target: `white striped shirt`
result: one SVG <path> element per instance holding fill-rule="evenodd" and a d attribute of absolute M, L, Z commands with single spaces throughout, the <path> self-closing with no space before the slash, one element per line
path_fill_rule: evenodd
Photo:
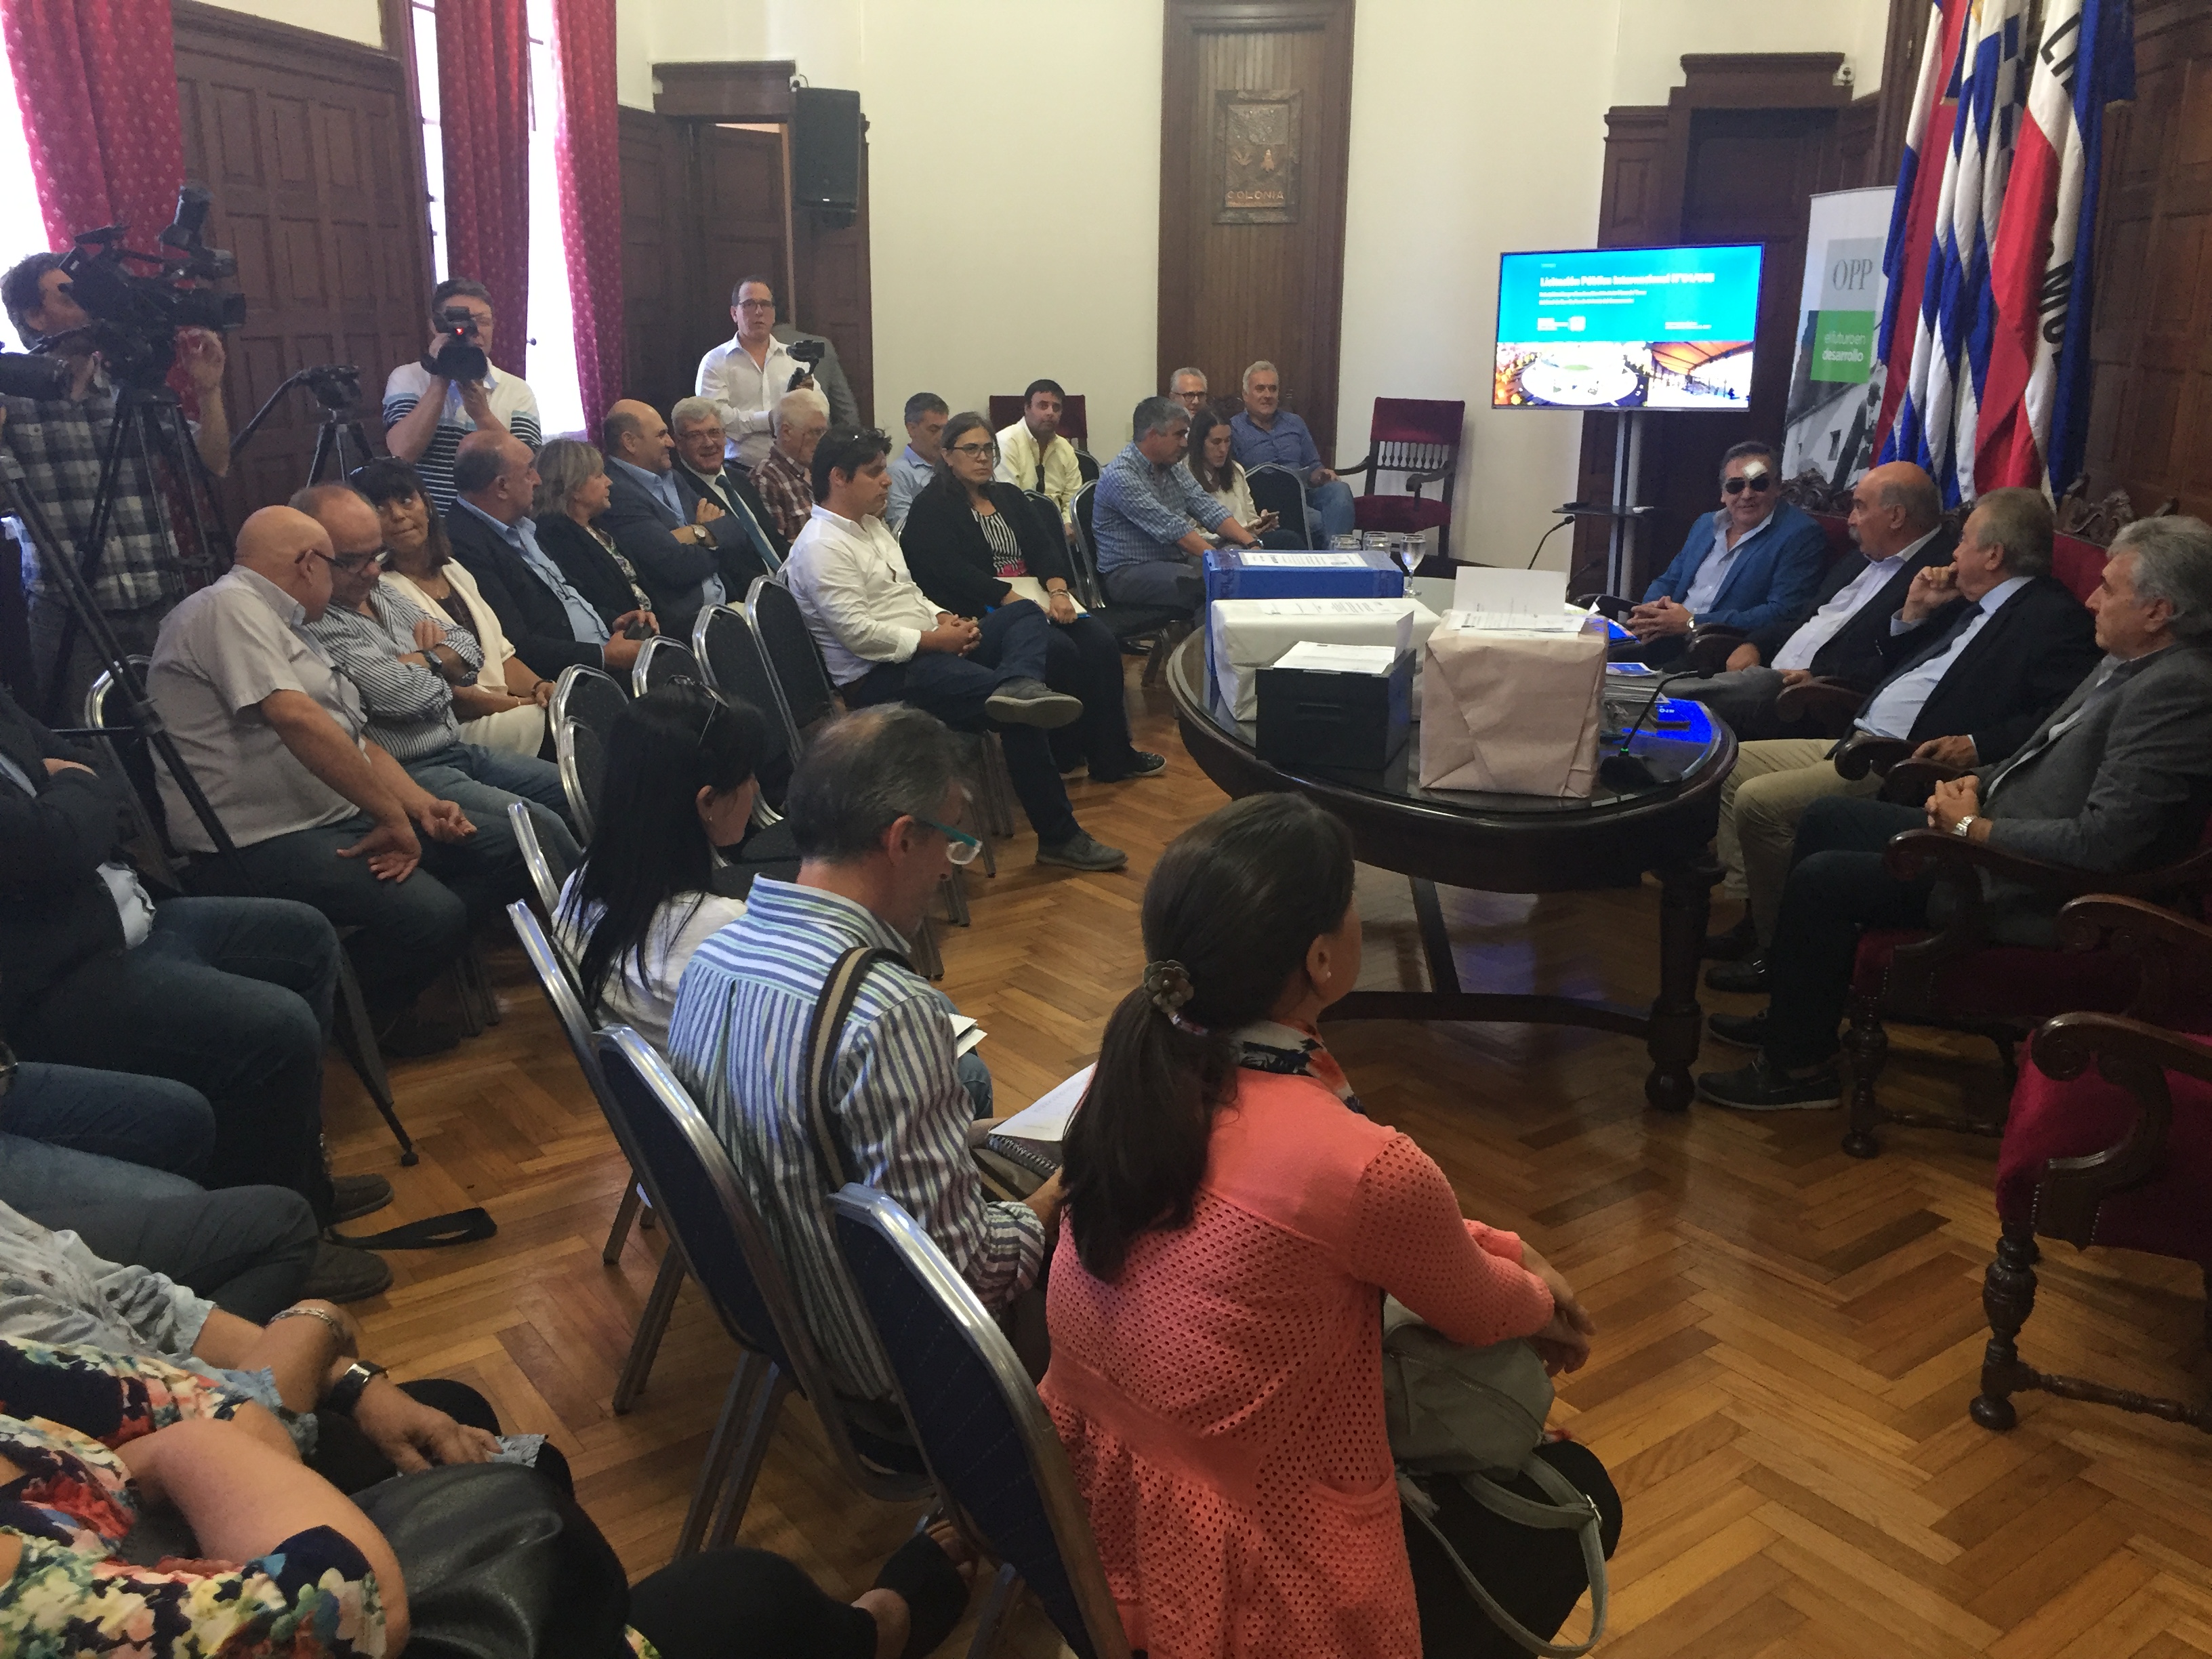
<path fill-rule="evenodd" d="M 477 426 L 463 403 L 459 387 L 448 382 L 439 422 L 428 444 L 414 463 L 433 507 L 442 514 L 456 500 L 453 475 L 459 445 Z M 491 366 L 483 381 L 490 408 L 511 434 L 535 451 L 543 444 L 541 416 L 533 392 L 520 377 L 498 370 Z M 429 390 L 434 377 L 420 361 L 398 366 L 387 379 L 381 414 L 387 430 L 415 409 Z"/>
<path fill-rule="evenodd" d="M 764 877 L 754 880 L 744 915 L 699 947 L 684 974 L 668 1034 L 667 1055 L 732 1158 L 839 1389 L 858 1399 L 884 1399 L 891 1393 L 891 1376 L 874 1342 L 866 1307 L 846 1277 L 826 1213 L 825 1195 L 834 1184 L 815 1149 L 804 1097 L 806 1037 L 813 1010 L 839 955 L 856 945 L 908 951 L 908 941 L 861 905 L 831 893 Z M 988 1308 L 1002 1308 L 1037 1279 L 1045 1246 L 1042 1224 L 1028 1204 L 987 1201 L 966 1141 L 973 1104 L 957 1074 L 946 999 L 912 970 L 879 963 L 866 977 L 837 1048 L 831 1113 L 860 1181 L 885 1193 L 913 1215 Z"/>

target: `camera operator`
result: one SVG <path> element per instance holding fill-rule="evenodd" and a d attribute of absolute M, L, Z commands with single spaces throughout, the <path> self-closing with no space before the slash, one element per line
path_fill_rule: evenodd
<path fill-rule="evenodd" d="M 772 289 L 764 277 L 742 277 L 731 292 L 731 314 L 738 330 L 732 338 L 708 350 L 700 362 L 696 393 L 713 403 L 725 426 L 726 459 L 749 472 L 766 459 L 773 446 L 772 412 L 788 391 L 817 388 L 810 372 L 810 363 L 775 337 L 775 303 Z"/>
<path fill-rule="evenodd" d="M 89 529 L 103 454 L 117 409 L 116 391 L 87 334 L 94 321 L 73 297 L 62 253 L 46 252 L 24 258 L 0 278 L 0 302 L 28 348 L 52 340 L 48 354 L 70 365 L 73 377 L 67 397 L 52 400 L 0 397 L 0 440 L 29 493 L 44 507 L 58 538 L 73 555 Z M 162 619 L 185 596 L 186 586 L 164 536 L 159 484 L 135 443 L 125 447 L 92 592 L 125 653 L 150 653 Z M 228 471 L 229 427 L 222 390 L 226 356 L 221 335 L 197 327 L 177 331 L 174 348 L 199 404 L 193 444 L 206 471 L 218 478 Z M 51 695 L 57 653 L 69 611 L 61 592 L 27 548 L 24 563 L 32 654 L 42 697 Z M 59 707 L 71 721 L 104 665 L 80 634 L 61 677 L 64 690 Z"/>
<path fill-rule="evenodd" d="M 395 368 L 388 380 L 382 403 L 387 447 L 393 456 L 414 463 L 434 507 L 442 514 L 456 499 L 452 471 L 461 440 L 474 429 L 509 433 L 535 450 L 542 445 L 541 417 L 533 392 L 520 376 L 501 372 L 489 362 L 496 325 L 489 290 L 479 282 L 456 276 L 437 285 L 431 296 L 430 316 L 434 332 L 422 359 Z M 472 349 L 483 357 L 481 378 L 462 378 L 452 358 L 471 359 Z"/>

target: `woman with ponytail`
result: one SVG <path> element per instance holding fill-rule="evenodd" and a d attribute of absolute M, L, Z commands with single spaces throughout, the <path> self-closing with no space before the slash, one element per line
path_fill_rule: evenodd
<path fill-rule="evenodd" d="M 1047 1294 L 1053 1358 L 1041 1387 L 1081 1486 L 1131 1644 L 1158 1659 L 1299 1653 L 1373 1658 L 1511 1652 L 1449 1571 L 1408 1553 L 1383 1414 L 1379 1309 L 1387 1291 L 1454 1341 L 1472 1346 L 1532 1337 L 1554 1370 L 1581 1365 L 1592 1326 L 1562 1278 L 1516 1236 L 1462 1218 L 1449 1180 L 1408 1138 L 1370 1121 L 1315 1030 L 1321 1012 L 1354 988 L 1362 960 L 1351 839 L 1342 823 L 1300 796 L 1268 793 L 1237 801 L 1188 830 L 1167 848 L 1146 886 L 1141 920 L 1149 965 L 1109 1019 L 1097 1068 L 1064 1141 L 1066 1210 Z M 1518 1541 L 1569 1536 L 1514 1533 L 1477 1569 L 1493 1587 L 1542 1579 L 1541 1562 L 1512 1559 Z M 1594 1457 L 1560 1442 L 1541 1453 L 1594 1494 L 1612 1492 Z M 1503 1598 L 1534 1629 L 1558 1628 L 1581 1588 L 1570 1582 L 1542 1606 Z"/>

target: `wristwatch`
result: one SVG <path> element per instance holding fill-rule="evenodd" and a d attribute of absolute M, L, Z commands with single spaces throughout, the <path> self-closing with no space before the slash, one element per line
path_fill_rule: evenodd
<path fill-rule="evenodd" d="M 1958 837 L 1964 838 L 1968 836 L 1970 826 L 1978 821 L 1978 814 L 1968 814 L 1958 819 L 1953 827 L 1952 833 Z"/>
<path fill-rule="evenodd" d="M 368 1384 L 377 1376 L 386 1374 L 386 1367 L 365 1360 L 356 1360 L 343 1371 L 325 1395 L 321 1403 L 322 1408 L 350 1415 Z"/>

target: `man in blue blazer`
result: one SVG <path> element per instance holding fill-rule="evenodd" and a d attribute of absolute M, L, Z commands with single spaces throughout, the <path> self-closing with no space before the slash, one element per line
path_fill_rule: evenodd
<path fill-rule="evenodd" d="M 1826 561 L 1826 542 L 1820 526 L 1806 514 L 1778 500 L 1779 467 L 1774 449 L 1761 441 L 1747 441 L 1731 447 L 1723 457 L 1720 510 L 1695 522 L 1677 558 L 1651 585 L 1624 623 L 1638 644 L 1616 649 L 1616 654 L 1659 665 L 1681 654 L 1693 627 L 1709 623 L 1757 631 L 1807 609 Z"/>

